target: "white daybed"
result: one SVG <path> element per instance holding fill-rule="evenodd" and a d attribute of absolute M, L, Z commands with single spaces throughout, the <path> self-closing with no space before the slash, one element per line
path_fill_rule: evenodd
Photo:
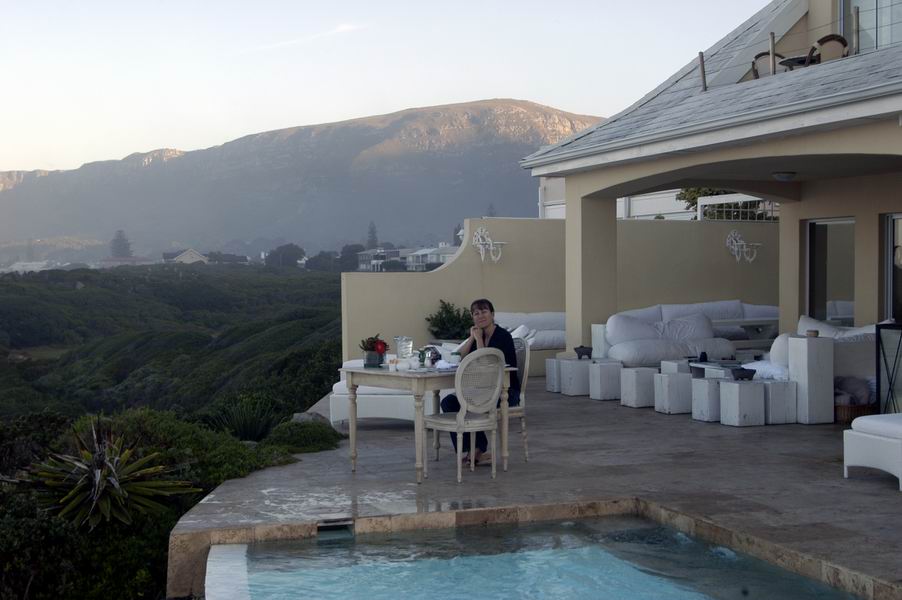
<path fill-rule="evenodd" d="M 844 431 L 844 477 L 849 478 L 849 467 L 870 467 L 890 473 L 899 479 L 899 488 L 902 492 L 902 413 L 871 415 L 856 418 L 851 425 L 851 429 Z"/>
<path fill-rule="evenodd" d="M 529 374 L 533 376 L 545 377 L 545 359 L 555 357 L 566 349 L 565 312 L 537 312 L 531 313 L 509 312 L 496 312 L 494 317 L 496 323 L 511 332 L 520 331 L 513 337 L 522 337 L 529 342 L 531 355 Z"/>

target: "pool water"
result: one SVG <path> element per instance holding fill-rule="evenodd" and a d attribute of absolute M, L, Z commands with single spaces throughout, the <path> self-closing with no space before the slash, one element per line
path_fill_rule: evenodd
<path fill-rule="evenodd" d="M 652 600 L 664 598 L 678 600 L 725 599 L 822 599 L 854 597 L 748 556 L 690 538 L 676 530 L 634 517 L 608 517 L 575 521 L 477 527 L 303 541 L 262 543 L 246 547 L 246 580 L 242 577 L 243 596 L 256 600 L 307 598 L 330 598 L 374 600 L 408 598 L 493 598 L 539 598 Z M 209 588 L 207 600 L 218 600 Z"/>

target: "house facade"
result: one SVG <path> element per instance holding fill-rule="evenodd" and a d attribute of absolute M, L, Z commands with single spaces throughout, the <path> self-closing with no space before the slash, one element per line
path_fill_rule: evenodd
<path fill-rule="evenodd" d="M 206 264 L 209 262 L 206 256 L 192 248 L 170 252 L 164 252 L 162 256 L 164 263 L 197 264 L 199 263 Z"/>
<path fill-rule="evenodd" d="M 902 316 L 902 220 L 902 51 L 902 22 L 893 22 L 893 11 L 886 10 L 878 27 L 873 4 L 850 0 L 775 0 L 704 53 L 704 65 L 696 58 L 632 106 L 599 125 L 531 155 L 521 162 L 534 176 L 563 178 L 566 201 L 565 281 L 568 347 L 590 343 L 590 327 L 618 311 L 617 274 L 618 255 L 617 198 L 694 186 L 734 190 L 779 204 L 779 297 L 781 331 L 792 331 L 800 314 L 826 320 L 841 307 L 857 325 Z M 757 54 L 769 51 L 772 32 L 776 53 L 789 59 L 795 68 L 756 76 L 751 67 Z M 829 57 L 824 37 L 831 33 L 846 38 L 848 56 Z"/>

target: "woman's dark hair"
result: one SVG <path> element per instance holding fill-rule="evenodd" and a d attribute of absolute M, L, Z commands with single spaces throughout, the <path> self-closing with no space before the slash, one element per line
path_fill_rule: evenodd
<path fill-rule="evenodd" d="M 488 299 L 482 298 L 483 299 L 478 299 L 472 302 L 470 308 L 471 313 L 477 309 L 486 309 L 493 313 L 495 312 L 494 306 Z"/>

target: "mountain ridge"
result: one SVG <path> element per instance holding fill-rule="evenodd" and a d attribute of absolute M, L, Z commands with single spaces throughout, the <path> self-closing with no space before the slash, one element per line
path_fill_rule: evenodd
<path fill-rule="evenodd" d="M 186 151 L 168 147 L 132 153 L 122 159 L 89 162 L 74 170 L 0 171 L 0 238 L 69 236 L 110 237 L 116 229 L 125 229 L 134 243 L 154 251 L 178 245 L 214 247 L 229 240 L 268 236 L 285 236 L 313 249 L 361 239 L 370 220 L 376 221 L 382 238 L 405 242 L 428 242 L 447 238 L 452 226 L 465 217 L 482 215 L 490 203 L 503 216 L 535 215 L 535 184 L 516 162 L 537 147 L 558 141 L 601 120 L 597 117 L 573 114 L 523 100 L 491 99 L 417 108 L 329 123 L 298 126 L 249 134 L 209 148 Z"/>

